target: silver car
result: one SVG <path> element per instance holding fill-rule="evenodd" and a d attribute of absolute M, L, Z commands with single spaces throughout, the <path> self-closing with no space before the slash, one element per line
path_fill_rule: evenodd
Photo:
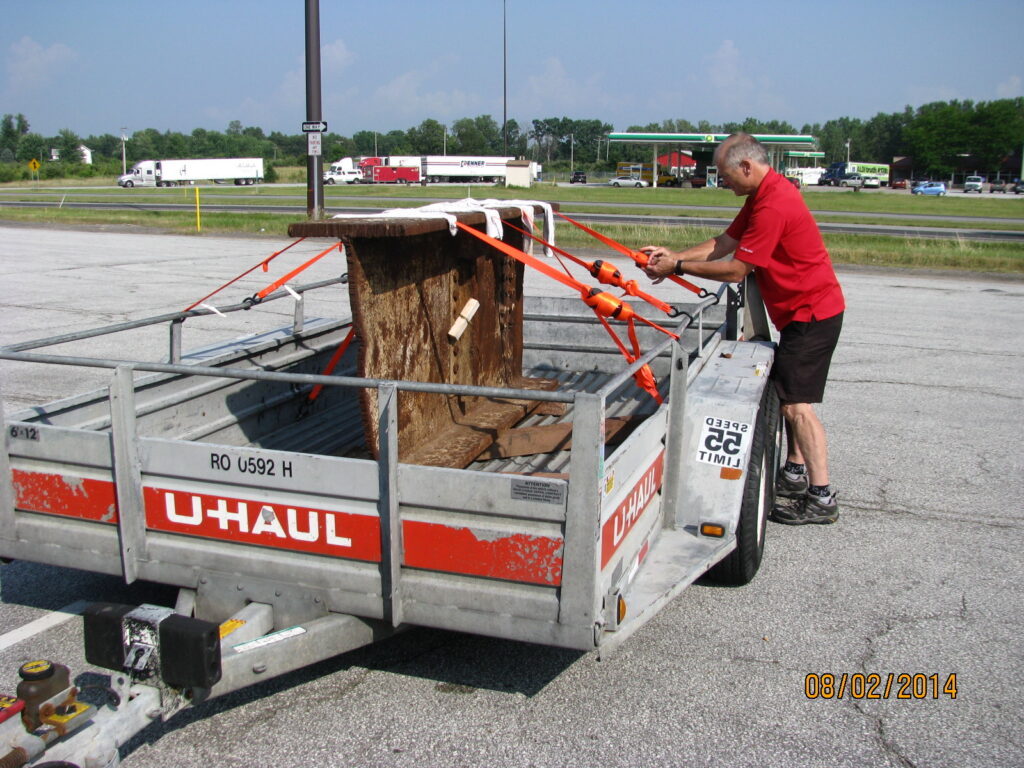
<path fill-rule="evenodd" d="M 648 181 L 638 178 L 626 176 L 621 176 L 609 180 L 608 185 L 615 187 L 627 186 L 638 187 L 646 187 L 650 185 Z"/>

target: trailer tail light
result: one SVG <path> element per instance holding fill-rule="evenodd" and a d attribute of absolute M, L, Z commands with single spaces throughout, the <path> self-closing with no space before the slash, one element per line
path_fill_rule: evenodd
<path fill-rule="evenodd" d="M 701 523 L 700 530 L 701 535 L 718 538 L 724 537 L 725 533 L 725 527 L 719 524 L 709 523 Z"/>

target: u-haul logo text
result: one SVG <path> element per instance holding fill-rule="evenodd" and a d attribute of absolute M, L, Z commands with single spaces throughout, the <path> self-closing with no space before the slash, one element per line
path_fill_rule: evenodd
<path fill-rule="evenodd" d="M 625 537 L 638 521 L 662 485 L 664 452 L 660 452 L 656 459 L 632 488 L 622 502 L 616 507 L 615 511 L 602 526 L 602 569 L 606 565 Z"/>
<path fill-rule="evenodd" d="M 197 493 L 147 487 L 144 492 L 147 527 L 151 529 L 230 541 L 372 561 L 380 560 L 379 524 L 376 516 L 342 512 Z"/>

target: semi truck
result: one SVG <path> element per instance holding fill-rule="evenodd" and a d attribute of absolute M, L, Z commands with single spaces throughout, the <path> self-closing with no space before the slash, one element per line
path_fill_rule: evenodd
<path fill-rule="evenodd" d="M 142 160 L 135 164 L 129 172 L 120 176 L 117 181 L 118 185 L 124 188 L 157 186 L 158 187 L 190 185 L 198 181 L 232 182 L 236 185 L 250 185 L 262 182 L 264 175 L 263 158 L 211 158 L 209 159 L 188 159 Z"/>
<path fill-rule="evenodd" d="M 670 335 L 644 325 L 636 328 L 640 357 L 623 356 L 609 340 L 607 326 L 580 296 L 524 297 L 523 267 L 441 219 L 397 215 L 294 223 L 289 235 L 333 238 L 345 249 L 349 273 L 303 286 L 290 272 L 287 286 L 232 301 L 4 346 L 0 360 L 36 366 L 107 369 L 110 385 L 0 417 L 0 556 L 173 585 L 179 590 L 174 605 L 94 603 L 84 609 L 85 659 L 106 677 L 82 692 L 60 660 L 41 659 L 22 668 L 25 685 L 0 700 L 0 759 L 5 766 L 63 761 L 79 766 L 117 765 L 119 748 L 148 726 L 202 702 L 327 659 L 417 625 L 605 654 L 623 644 L 698 577 L 738 586 L 753 580 L 761 563 L 781 441 L 778 398 L 768 380 L 774 353 L 767 317 L 752 281 L 670 305 Z M 188 320 L 197 316 L 259 311 L 276 301 L 294 303 L 293 321 L 280 327 L 280 312 L 268 310 L 268 329 L 183 351 Z M 450 465 L 407 441 L 425 403 L 451 419 L 465 439 L 440 441 L 447 452 L 474 442 L 468 458 Z M 152 357 L 110 359 L 89 349 L 94 340 L 143 329 L 168 334 Z M 306 318 L 306 297 L 343 285 L 352 291 L 352 317 Z M 503 339 L 511 354 L 491 361 L 508 381 L 503 387 L 468 382 Z M 377 376 L 365 369 L 380 364 L 447 370 L 440 378 Z M 480 304 L 463 337 L 451 337 L 469 286 Z M 479 429 L 465 419 L 497 409 L 515 415 L 501 428 Z M 460 225 L 483 230 L 484 212 L 452 212 Z M 377 312 L 385 312 L 379 335 L 356 333 Z M 636 384 L 634 377 L 646 368 L 654 378 L 657 397 Z M 497 207 L 501 220 L 521 225 L 522 208 Z M 418 314 L 403 313 L 392 289 L 403 292 Z M 525 248 L 525 238 L 506 228 L 503 241 Z"/>
<path fill-rule="evenodd" d="M 397 156 L 367 157 L 360 160 L 357 165 L 362 171 L 362 182 L 371 183 L 499 183 L 507 177 L 507 163 L 515 158 L 488 156 L 459 156 L 453 155 L 429 156 Z M 532 182 L 540 178 L 541 166 L 533 161 L 530 166 L 530 175 Z"/>
<path fill-rule="evenodd" d="M 362 177 L 359 181 L 363 183 L 397 183 L 401 184 L 416 183 L 421 182 L 421 160 L 419 156 L 385 156 L 381 157 L 367 157 L 359 160 L 358 166 L 362 173 Z"/>
<path fill-rule="evenodd" d="M 863 176 L 874 176 L 878 178 L 881 185 L 886 187 L 889 183 L 890 173 L 890 167 L 886 164 L 853 161 L 849 162 L 837 162 L 830 164 L 826 170 L 820 177 L 817 183 L 823 186 L 839 186 L 843 178 L 849 174 L 857 173 Z"/>

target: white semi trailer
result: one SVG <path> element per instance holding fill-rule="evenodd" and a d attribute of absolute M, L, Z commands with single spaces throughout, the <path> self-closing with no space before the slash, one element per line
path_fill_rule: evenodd
<path fill-rule="evenodd" d="M 143 160 L 138 162 L 125 174 L 118 178 L 118 185 L 125 188 L 140 186 L 170 186 L 189 185 L 199 181 L 233 182 L 237 185 L 251 185 L 262 181 L 264 174 L 263 158 L 211 158 L 209 159 L 185 159 Z"/>

